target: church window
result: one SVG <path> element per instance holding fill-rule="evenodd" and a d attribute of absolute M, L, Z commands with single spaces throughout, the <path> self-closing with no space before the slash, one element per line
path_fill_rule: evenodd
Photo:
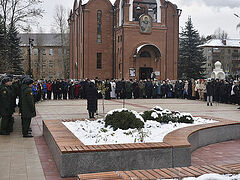
<path fill-rule="evenodd" d="M 33 49 L 34 55 L 38 55 L 38 49 L 34 48 L 36 49 Z"/>
<path fill-rule="evenodd" d="M 97 69 L 102 69 L 102 53 L 97 53 Z"/>
<path fill-rule="evenodd" d="M 99 44 L 102 43 L 102 12 L 103 11 L 99 10 L 97 12 L 97 41 Z"/>
<path fill-rule="evenodd" d="M 45 55 L 46 55 L 46 49 L 42 49 L 42 54 Z"/>

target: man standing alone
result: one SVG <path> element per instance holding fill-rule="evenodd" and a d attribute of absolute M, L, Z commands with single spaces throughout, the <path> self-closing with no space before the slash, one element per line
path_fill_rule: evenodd
<path fill-rule="evenodd" d="M 90 82 L 90 83 L 86 90 L 87 94 L 86 93 L 87 97 L 87 109 L 89 113 L 89 117 L 90 119 L 94 118 L 94 114 L 97 110 L 97 94 L 98 96 L 97 90 L 93 82 Z"/>

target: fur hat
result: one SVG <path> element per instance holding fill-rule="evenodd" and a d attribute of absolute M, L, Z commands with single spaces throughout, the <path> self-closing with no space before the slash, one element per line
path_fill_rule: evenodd
<path fill-rule="evenodd" d="M 29 78 L 25 78 L 23 81 L 23 84 L 29 85 L 33 83 L 33 79 Z"/>
<path fill-rule="evenodd" d="M 8 77 L 4 77 L 2 80 L 2 84 L 6 84 L 7 82 L 11 82 L 12 80 L 12 78 Z"/>

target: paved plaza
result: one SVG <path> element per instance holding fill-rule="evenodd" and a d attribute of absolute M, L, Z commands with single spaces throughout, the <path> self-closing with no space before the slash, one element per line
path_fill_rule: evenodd
<path fill-rule="evenodd" d="M 34 138 L 24 139 L 21 134 L 21 124 L 20 117 L 16 112 L 15 117 L 14 132 L 9 136 L 0 136 L 0 180 L 8 180 L 12 179 L 25 180 L 52 180 L 61 179 L 54 162 L 43 137 L 42 136 L 42 120 L 69 119 L 74 119 L 88 118 L 88 114 L 86 108 L 87 100 L 61 100 L 57 101 L 46 101 L 36 104 L 37 112 L 37 117 L 33 118 L 31 126 L 32 126 Z M 103 117 L 105 113 L 113 109 L 121 108 L 123 107 L 140 112 L 150 109 L 156 105 L 168 109 L 183 112 L 188 112 L 195 116 L 208 116 L 233 120 L 240 121 L 240 110 L 237 110 L 237 105 L 221 104 L 214 103 L 213 106 L 206 106 L 206 102 L 199 101 L 176 99 L 153 99 L 149 100 L 143 99 L 131 99 L 124 102 L 121 100 L 104 100 L 104 114 L 103 111 L 102 100 L 98 101 L 98 106 L 99 118 Z M 240 140 L 236 140 L 207 146 L 196 150 L 192 155 L 192 165 L 205 165 L 210 163 L 218 165 L 232 163 L 240 163 Z M 64 179 L 72 180 L 77 178 L 66 178 Z"/>

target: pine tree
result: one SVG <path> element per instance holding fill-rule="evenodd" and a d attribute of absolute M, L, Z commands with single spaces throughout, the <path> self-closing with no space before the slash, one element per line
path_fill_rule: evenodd
<path fill-rule="evenodd" d="M 5 45 L 4 26 L 2 17 L 0 14 L 0 73 L 3 73 L 4 66 L 4 62 L 5 58 L 4 60 L 4 55 L 5 51 L 4 50 L 5 48 L 4 43 Z"/>
<path fill-rule="evenodd" d="M 11 73 L 18 75 L 21 75 L 23 73 L 22 62 L 22 57 L 20 43 L 20 39 L 18 35 L 19 34 L 15 26 L 12 24 L 9 29 L 8 36 L 8 58 L 10 62 L 11 69 Z"/>
<path fill-rule="evenodd" d="M 203 78 L 205 69 L 203 66 L 206 64 L 206 59 L 203 54 L 203 50 L 198 46 L 201 44 L 201 39 L 199 34 L 197 30 L 194 29 L 191 18 L 189 17 L 185 27 L 183 28 L 181 33 L 180 34 L 180 44 L 179 51 L 178 72 L 178 77 L 182 79 L 191 79 L 189 78 L 198 79 Z"/>

